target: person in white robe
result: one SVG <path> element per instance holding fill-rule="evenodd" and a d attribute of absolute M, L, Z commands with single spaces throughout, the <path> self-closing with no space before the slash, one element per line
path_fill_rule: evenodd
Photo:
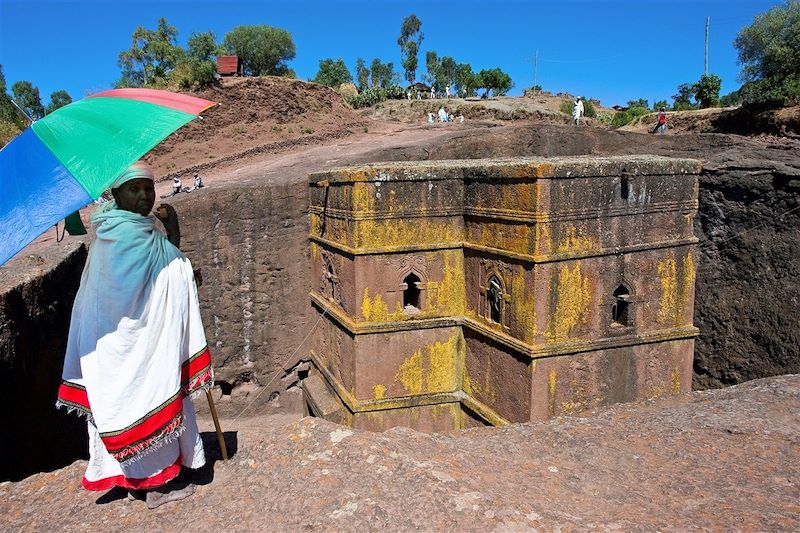
<path fill-rule="evenodd" d="M 88 490 L 107 490 L 118 486 L 129 490 L 132 497 L 145 499 L 149 508 L 192 495 L 195 486 L 175 479 L 184 467 L 196 469 L 206 464 L 191 397 L 213 385 L 213 372 L 201 318 L 192 265 L 179 249 L 180 232 L 175 209 L 164 203 L 156 210 L 167 235 L 158 230 L 156 218 L 151 212 L 155 202 L 154 177 L 151 168 L 139 161 L 117 178 L 110 188 L 114 199 L 98 207 L 90 218 L 95 233 L 73 307 L 63 373 L 57 404 L 87 416 L 90 458 L 82 485 Z"/>

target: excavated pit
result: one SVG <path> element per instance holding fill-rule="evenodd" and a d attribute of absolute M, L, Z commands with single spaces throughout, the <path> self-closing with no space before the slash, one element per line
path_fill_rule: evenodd
<path fill-rule="evenodd" d="M 391 148 L 337 161 L 337 165 L 363 163 L 368 161 L 530 156 L 651 154 L 702 159 L 704 170 L 700 177 L 700 210 L 695 221 L 695 234 L 701 237 L 694 322 L 701 332 L 696 344 L 694 388 L 719 387 L 772 375 L 800 372 L 800 337 L 796 325 L 796 307 L 800 298 L 800 167 L 791 141 L 760 142 L 730 135 L 677 136 L 657 137 L 632 133 L 562 127 L 521 125 L 450 134 L 434 145 Z M 258 395 L 250 410 L 255 413 L 269 407 L 298 414 L 302 408 L 299 395 L 293 393 L 306 336 L 314 325 L 308 297 L 310 286 L 306 179 L 304 175 L 285 185 L 225 185 L 176 199 L 175 204 L 181 214 L 184 251 L 203 272 L 204 284 L 200 291 L 202 313 L 218 377 L 229 394 L 218 405 L 224 414 L 235 415 Z M 86 252 L 79 247 L 42 260 L 40 274 L 22 279 L 11 275 L 31 270 L 33 259 L 22 254 L 0 270 L 0 384 L 8 414 L 0 446 L 4 459 L 0 465 L 0 480 L 15 479 L 64 465 L 85 453 L 84 423 L 52 408 L 61 369 L 69 315 Z"/>

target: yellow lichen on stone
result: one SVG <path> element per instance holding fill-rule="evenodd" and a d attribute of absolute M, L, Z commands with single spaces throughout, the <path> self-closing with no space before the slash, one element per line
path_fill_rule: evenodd
<path fill-rule="evenodd" d="M 373 389 L 374 391 L 374 396 L 376 400 L 381 400 L 385 397 L 386 387 L 385 387 L 381 384 L 376 384 Z"/>
<path fill-rule="evenodd" d="M 578 228 L 570 224 L 567 228 L 567 232 L 563 239 L 559 244 L 557 248 L 557 253 L 562 253 L 573 252 L 571 253 L 583 252 L 592 250 L 593 246 L 591 239 L 587 236 L 581 234 Z"/>
<path fill-rule="evenodd" d="M 424 351 L 418 350 L 400 365 L 396 378 L 410 394 L 448 392 L 456 390 L 458 386 L 457 366 L 456 362 L 459 358 L 459 350 L 463 350 L 463 342 L 459 342 L 459 333 L 454 333 L 444 342 L 436 342 L 425 347 Z"/>
<path fill-rule="evenodd" d="M 312 242 L 311 243 L 310 247 L 311 249 L 311 256 L 314 261 L 320 261 L 321 257 L 319 247 L 316 243 Z"/>
<path fill-rule="evenodd" d="M 365 211 L 370 210 L 372 206 L 368 186 L 366 183 L 361 182 L 352 184 L 352 208 L 353 212 Z"/>
<path fill-rule="evenodd" d="M 363 316 L 365 321 L 372 322 L 386 321 L 390 319 L 390 315 L 388 307 L 379 294 L 376 294 L 375 297 L 371 299 L 369 295 L 369 289 L 365 287 L 361 307 Z"/>
<path fill-rule="evenodd" d="M 535 224 L 535 238 L 534 255 L 546 255 L 552 252 L 552 232 L 549 224 L 540 222 Z"/>
<path fill-rule="evenodd" d="M 664 324 L 674 324 L 677 311 L 677 266 L 675 261 L 671 256 L 657 263 L 657 270 L 660 282 L 661 289 L 661 293 L 659 313 L 659 321 Z"/>
<path fill-rule="evenodd" d="M 516 324 L 521 330 L 522 340 L 528 343 L 533 343 L 538 333 L 536 319 L 534 291 L 526 291 L 526 278 L 524 269 L 514 273 L 511 284 L 511 299 L 512 315 L 515 319 Z"/>
<path fill-rule="evenodd" d="M 356 225 L 354 243 L 355 247 L 370 249 L 382 249 L 400 246 L 410 246 L 428 243 L 445 243 L 460 242 L 463 236 L 456 223 L 451 219 L 440 218 L 435 220 L 425 219 L 414 219 L 392 218 L 390 219 L 360 220 Z"/>
<path fill-rule="evenodd" d="M 400 367 L 397 376 L 398 379 L 405 389 L 411 394 L 420 394 L 423 389 L 423 382 L 422 353 L 418 349 L 412 356 L 404 361 Z"/>
<path fill-rule="evenodd" d="M 427 347 L 428 363 L 427 371 L 425 375 L 426 381 L 426 390 L 429 392 L 446 392 L 456 390 L 458 382 L 456 372 L 456 363 L 458 356 L 458 335 L 457 333 L 450 336 L 446 342 L 437 342 Z"/>
<path fill-rule="evenodd" d="M 554 342 L 566 340 L 579 323 L 586 320 L 591 299 L 590 278 L 582 276 L 580 263 L 576 263 L 572 269 L 567 265 L 563 266 L 559 273 L 556 295 L 555 309 L 548 328 L 547 335 L 549 341 Z"/>
<path fill-rule="evenodd" d="M 677 395 L 681 393 L 681 373 L 680 368 L 676 366 L 677 367 L 673 367 L 671 375 L 672 387 L 672 394 Z"/>
<path fill-rule="evenodd" d="M 441 252 L 443 263 L 442 267 L 443 277 L 440 283 L 432 282 L 428 283 L 429 288 L 434 290 L 426 291 L 426 310 L 438 315 L 461 316 L 466 308 L 466 301 L 463 256 L 460 250 L 450 250 Z"/>
<path fill-rule="evenodd" d="M 696 277 L 696 270 L 691 252 L 688 252 L 683 261 L 682 284 L 680 292 L 680 299 L 676 310 L 675 321 L 675 325 L 679 326 L 684 324 L 684 312 L 692 296 Z M 691 323 L 693 317 L 689 316 L 687 321 Z"/>

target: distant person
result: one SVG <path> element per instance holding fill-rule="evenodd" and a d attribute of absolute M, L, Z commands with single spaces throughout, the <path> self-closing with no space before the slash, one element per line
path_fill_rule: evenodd
<path fill-rule="evenodd" d="M 459 121 L 459 123 L 463 124 L 464 122 L 464 117 L 462 113 L 459 113 L 458 119 Z"/>
<path fill-rule="evenodd" d="M 428 112 L 427 115 L 427 121 L 429 124 L 433 124 L 435 122 L 434 115 L 432 112 Z"/>
<path fill-rule="evenodd" d="M 438 118 L 440 123 L 444 123 L 447 122 L 447 113 L 444 107 L 440 107 L 440 108 L 438 112 Z"/>
<path fill-rule="evenodd" d="M 446 98 L 450 98 L 451 94 L 450 93 L 450 87 L 448 86 L 446 86 L 445 89 Z"/>
<path fill-rule="evenodd" d="M 412 98 L 412 94 L 410 90 L 408 90 L 407 93 L 407 100 L 409 100 L 409 102 Z"/>
<path fill-rule="evenodd" d="M 176 176 L 173 179 L 172 189 L 173 188 L 172 194 L 173 196 L 181 192 L 182 184 L 181 180 Z"/>
<path fill-rule="evenodd" d="M 580 125 L 580 119 L 584 114 L 584 105 L 581 97 L 579 95 L 576 99 L 573 105 L 572 115 L 575 126 Z"/>
<path fill-rule="evenodd" d="M 196 190 L 204 187 L 202 179 L 199 175 L 200 174 L 195 174 L 194 177 L 194 190 Z"/>
<path fill-rule="evenodd" d="M 431 99 L 435 99 L 436 97 L 436 95 L 435 86 L 431 86 L 430 97 Z"/>
<path fill-rule="evenodd" d="M 421 100 L 421 94 L 419 90 L 420 89 L 416 89 L 416 98 L 417 100 Z"/>
<path fill-rule="evenodd" d="M 652 132 L 653 133 L 659 132 L 662 135 L 664 135 L 666 131 L 666 112 L 664 107 L 660 107 L 657 117 L 657 122 Z"/>

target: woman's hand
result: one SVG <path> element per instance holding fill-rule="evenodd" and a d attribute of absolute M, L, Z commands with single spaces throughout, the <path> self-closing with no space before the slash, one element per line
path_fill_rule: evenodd
<path fill-rule="evenodd" d="M 154 214 L 162 223 L 167 233 L 167 237 L 170 242 L 178 248 L 180 245 L 180 231 L 177 213 L 173 207 L 170 204 L 162 203 L 155 209 Z"/>

